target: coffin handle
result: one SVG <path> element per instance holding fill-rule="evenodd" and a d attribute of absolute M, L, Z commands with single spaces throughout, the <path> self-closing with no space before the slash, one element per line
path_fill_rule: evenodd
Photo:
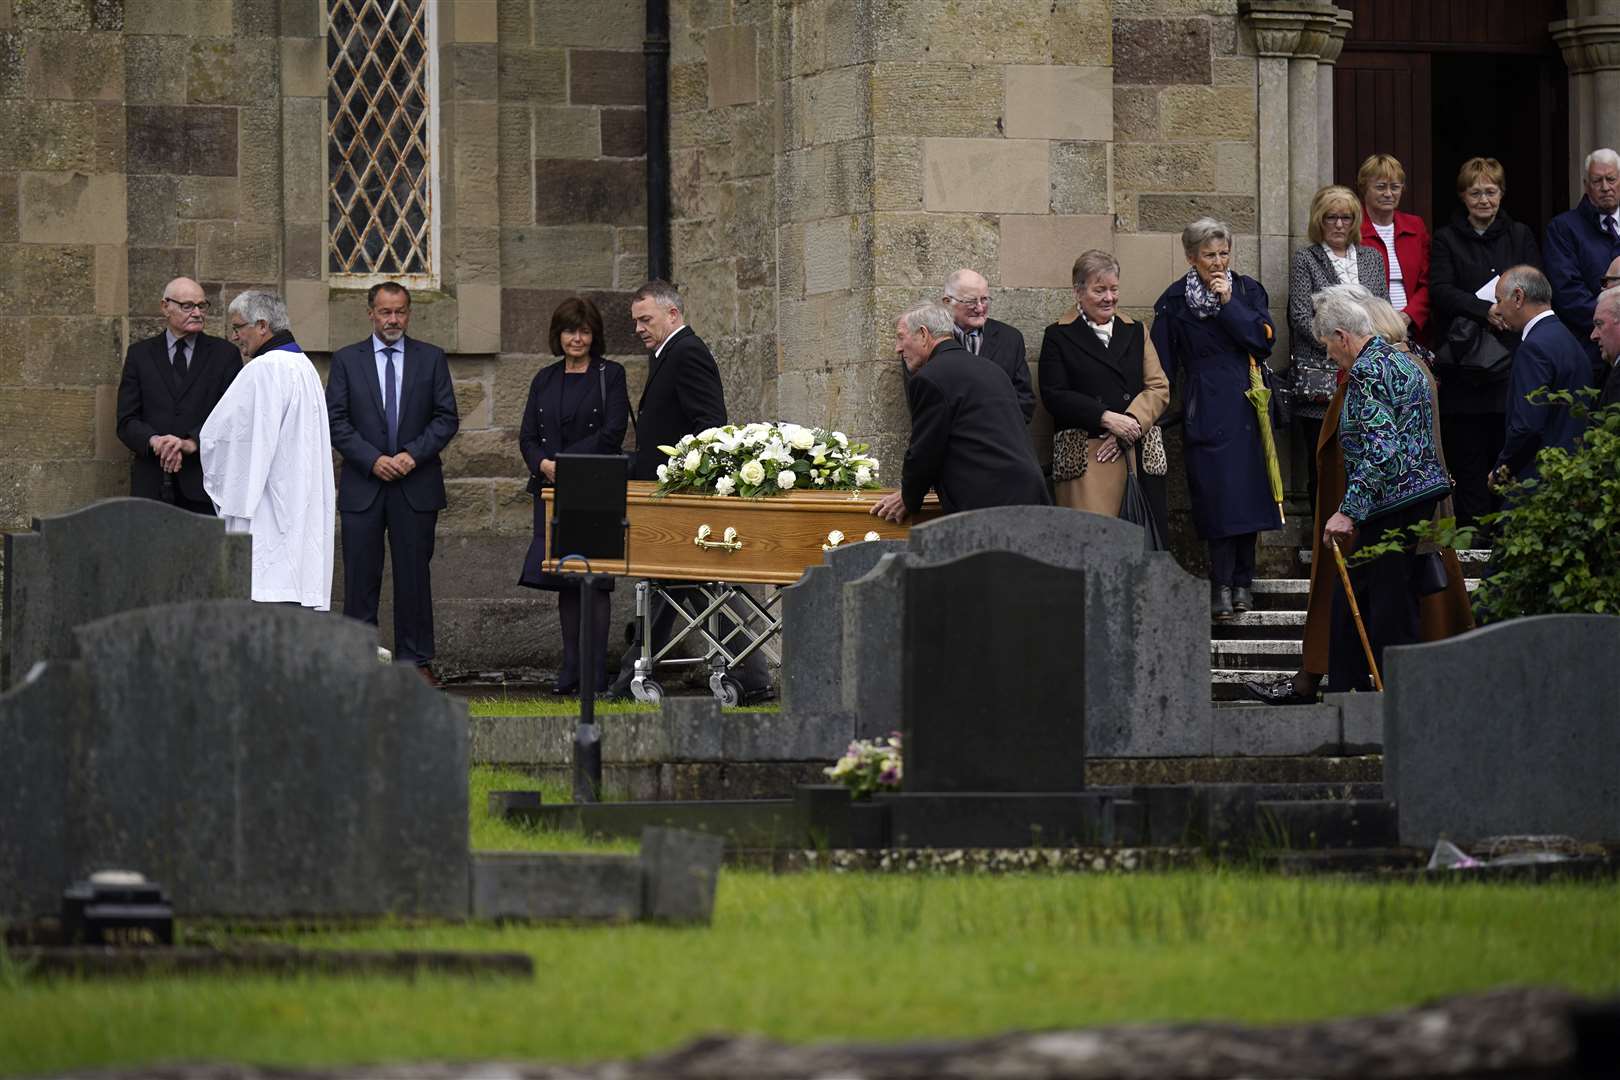
<path fill-rule="evenodd" d="M 835 529 L 830 531 L 827 535 L 826 541 L 821 545 L 824 552 L 833 550 L 839 546 L 845 539 L 844 534 L 840 531 Z"/>
<path fill-rule="evenodd" d="M 694 539 L 694 545 L 707 550 L 717 549 L 733 552 L 740 551 L 744 543 L 738 538 L 736 528 L 728 526 L 724 531 L 722 539 L 718 541 L 710 540 L 713 530 L 709 524 L 701 524 Z"/>

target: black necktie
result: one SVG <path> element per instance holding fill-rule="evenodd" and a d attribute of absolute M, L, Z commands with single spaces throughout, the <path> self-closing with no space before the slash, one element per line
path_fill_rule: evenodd
<path fill-rule="evenodd" d="M 1620 239 L 1620 234 L 1618 234 L 1614 217 L 1610 215 L 1604 215 L 1601 219 L 1601 223 L 1602 229 L 1612 242 Z"/>
<path fill-rule="evenodd" d="M 180 339 L 176 343 L 174 351 L 173 364 L 176 376 L 183 381 L 187 373 L 186 352 L 186 343 L 184 339 Z"/>
<path fill-rule="evenodd" d="M 395 370 L 393 356 L 396 349 L 390 345 L 383 350 L 385 358 L 385 419 L 388 431 L 390 453 L 397 450 L 398 414 L 397 393 L 395 383 Z"/>

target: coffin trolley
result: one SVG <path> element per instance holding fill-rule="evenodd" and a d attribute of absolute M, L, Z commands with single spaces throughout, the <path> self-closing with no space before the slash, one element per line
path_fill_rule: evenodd
<path fill-rule="evenodd" d="M 631 687 L 637 700 L 657 703 L 664 692 L 654 673 L 661 667 L 701 664 L 710 668 L 709 688 L 724 705 L 740 702 L 741 685 L 731 672 L 757 649 L 774 658 L 773 642 L 780 629 L 779 592 L 773 588 L 767 600 L 756 599 L 743 585 L 781 586 L 795 582 L 831 548 L 874 538 L 905 539 L 909 529 L 872 516 L 869 509 L 886 491 L 796 491 L 764 499 L 690 495 L 654 495 L 655 483 L 633 480 L 628 484 L 626 560 L 593 560 L 595 572 L 636 578 L 635 613 L 641 646 Z M 675 613 L 669 641 L 654 651 L 649 630 L 658 600 L 671 605 Z M 913 522 L 939 516 L 937 499 L 931 494 Z M 671 655 L 683 641 L 697 647 L 701 656 L 673 659 Z M 577 562 L 561 565 L 548 557 L 544 569 L 565 573 L 581 570 Z M 542 489 L 549 520 L 554 488 Z M 741 622 L 721 614 L 727 607 Z"/>

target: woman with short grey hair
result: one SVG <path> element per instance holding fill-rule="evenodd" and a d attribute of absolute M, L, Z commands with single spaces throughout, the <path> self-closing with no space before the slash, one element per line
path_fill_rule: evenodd
<path fill-rule="evenodd" d="M 1280 512 L 1272 495 L 1256 410 L 1245 395 L 1250 387 L 1251 358 L 1263 370 L 1275 336 L 1266 290 L 1257 281 L 1232 270 L 1232 229 L 1211 217 L 1189 223 L 1181 235 L 1189 270 L 1165 290 L 1156 303 L 1152 340 L 1182 398 L 1184 458 L 1195 530 L 1208 546 L 1212 619 L 1224 622 L 1253 607 L 1252 589 L 1258 533 L 1281 527 Z"/>

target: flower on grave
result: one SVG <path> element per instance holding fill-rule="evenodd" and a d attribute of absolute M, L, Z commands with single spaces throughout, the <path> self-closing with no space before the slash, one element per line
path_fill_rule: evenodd
<path fill-rule="evenodd" d="M 742 465 L 738 471 L 738 477 L 743 483 L 753 486 L 757 486 L 763 483 L 765 478 L 765 470 L 762 464 L 757 460 L 749 460 Z"/>
<path fill-rule="evenodd" d="M 865 444 L 852 444 L 844 433 L 789 423 L 752 423 L 743 426 L 725 425 L 684 436 L 673 445 L 658 447 L 667 459 L 658 472 L 657 494 L 689 493 L 758 497 L 781 494 L 804 487 L 856 490 L 877 486 L 878 462 L 867 456 Z"/>
<path fill-rule="evenodd" d="M 796 475 L 791 469 L 781 471 L 777 474 L 776 481 L 777 487 L 784 491 L 792 488 L 797 480 Z"/>
<path fill-rule="evenodd" d="M 721 476 L 715 482 L 715 494 L 723 497 L 731 495 L 734 491 L 736 486 L 736 480 L 730 476 Z"/>
<path fill-rule="evenodd" d="M 822 770 L 829 779 L 842 783 L 851 790 L 854 799 L 865 799 L 877 791 L 898 790 L 901 784 L 903 769 L 899 733 L 894 733 L 886 739 L 874 740 L 857 740 L 849 744 L 845 754 L 832 766 Z"/>

